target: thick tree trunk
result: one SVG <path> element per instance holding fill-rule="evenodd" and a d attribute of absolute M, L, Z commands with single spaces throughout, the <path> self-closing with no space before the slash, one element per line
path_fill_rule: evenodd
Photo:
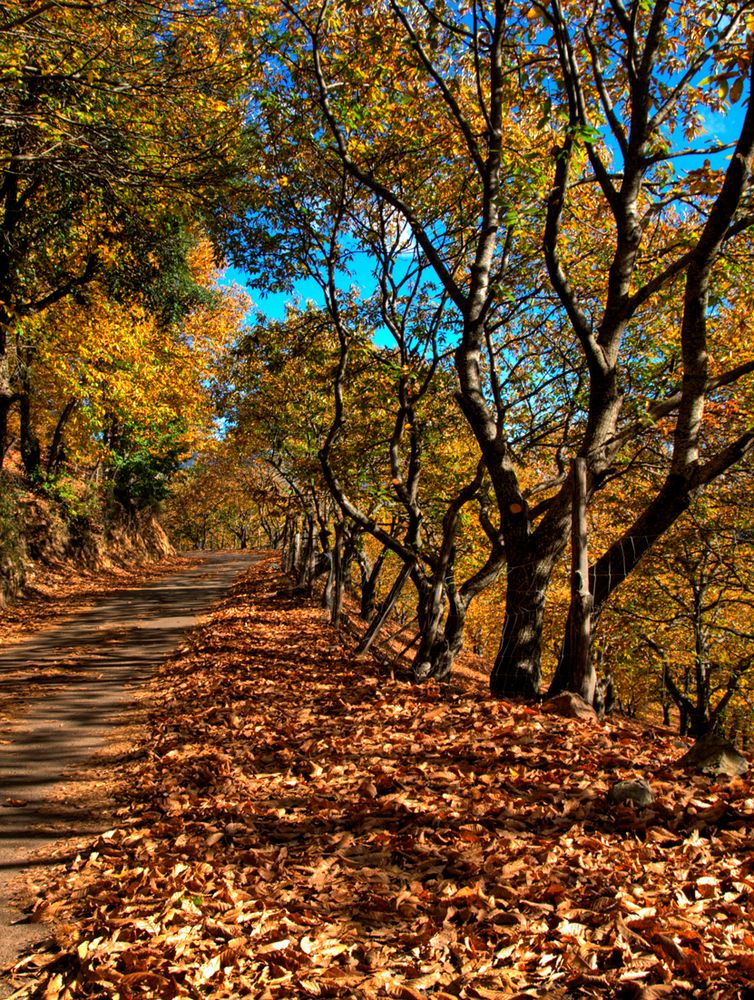
<path fill-rule="evenodd" d="M 414 660 L 414 675 L 417 680 L 425 680 L 433 675 L 434 660 L 440 647 L 446 596 L 444 587 L 436 581 L 430 583 L 416 571 L 413 578 L 418 594 L 417 615 L 420 638 L 419 645 Z"/>
<path fill-rule="evenodd" d="M 589 574 L 586 507 L 587 501 L 587 471 L 585 458 L 578 458 L 573 461 L 572 469 L 574 490 L 572 516 L 572 569 L 571 592 L 572 643 L 574 659 L 571 668 L 573 686 L 572 690 L 590 704 L 594 701 L 597 680 L 591 656 L 591 621 L 592 601 L 589 589 Z"/>
<path fill-rule="evenodd" d="M 13 403 L 13 399 L 9 394 L 5 394 L 0 385 L 0 469 L 2 469 L 6 452 L 8 445 L 8 419 L 10 410 Z"/>
<path fill-rule="evenodd" d="M 41 450 L 39 441 L 34 433 L 31 414 L 31 401 L 29 392 L 25 391 L 19 395 L 20 433 L 20 450 L 25 472 L 31 481 L 35 481 L 40 477 L 41 461 Z"/>
<path fill-rule="evenodd" d="M 335 570 L 333 556 L 333 552 L 327 552 L 324 557 L 327 567 L 327 574 L 320 602 L 322 607 L 332 613 L 335 586 Z"/>
<path fill-rule="evenodd" d="M 65 429 L 78 404 L 76 400 L 71 400 L 65 406 L 57 422 L 49 449 L 46 470 L 47 477 L 55 477 L 60 470 L 65 457 L 64 440 Z"/>
<path fill-rule="evenodd" d="M 376 598 L 378 581 L 389 550 L 385 545 L 368 573 L 364 572 L 364 568 L 360 562 L 362 573 L 362 585 L 360 614 L 363 619 L 369 622 L 374 616 L 376 608 Z"/>
<path fill-rule="evenodd" d="M 585 458 L 576 458 L 572 463 L 573 497 L 571 543 L 571 599 L 568 617 L 568 639 L 569 657 L 567 662 L 562 656 L 548 692 L 550 697 L 566 689 L 579 695 L 589 704 L 594 704 L 597 685 L 597 678 L 591 655 L 591 635 L 592 601 L 589 585 L 589 574 L 586 509 L 587 503 L 587 472 Z"/>
<path fill-rule="evenodd" d="M 341 569 L 343 592 L 353 596 L 357 595 L 353 580 L 352 567 L 356 557 L 356 544 L 352 533 L 348 530 L 344 523 L 343 530 L 342 550 L 341 557 L 342 566 Z"/>
<path fill-rule="evenodd" d="M 309 516 L 307 525 L 306 538 L 303 546 L 303 550 L 298 569 L 298 586 L 309 588 L 310 594 L 314 575 L 315 547 L 314 536 L 314 519 Z"/>
<path fill-rule="evenodd" d="M 8 419 L 10 410 L 17 398 L 13 391 L 7 347 L 9 332 L 9 319 L 4 310 L 0 309 L 0 470 L 2 467 L 8 442 Z"/>
<path fill-rule="evenodd" d="M 414 662 L 414 674 L 417 680 L 433 679 L 439 681 L 445 681 L 450 677 L 455 659 L 462 648 L 464 628 L 469 603 L 455 599 L 451 596 L 448 603 L 448 611 L 441 635 L 435 634 L 434 641 L 429 644 L 423 642 L 416 654 Z"/>
<path fill-rule="evenodd" d="M 538 699 L 541 678 L 541 645 L 546 591 L 551 573 L 551 560 L 541 558 L 528 564 L 508 565 L 505 614 L 501 644 L 490 678 L 490 689 L 493 696 L 498 697 Z"/>
<path fill-rule="evenodd" d="M 680 735 L 690 735 L 696 739 L 700 739 L 714 730 L 720 720 L 717 712 L 711 713 L 708 692 L 701 693 L 697 690 L 696 702 L 692 701 L 687 692 L 681 691 L 673 680 L 668 664 L 664 663 L 663 674 L 664 683 L 679 711 L 680 719 L 679 729 Z"/>

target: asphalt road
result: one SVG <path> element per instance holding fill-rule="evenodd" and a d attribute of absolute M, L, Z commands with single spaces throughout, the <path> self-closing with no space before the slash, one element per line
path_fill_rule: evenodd
<path fill-rule="evenodd" d="M 203 614 L 222 598 L 240 572 L 248 567 L 253 557 L 250 553 L 202 553 L 202 563 L 142 588 L 115 592 L 104 604 L 72 617 L 24 642 L 0 651 L 0 685 L 4 674 L 20 666 L 39 665 L 43 682 L 50 685 L 40 698 L 25 706 L 9 728 L 0 736 L 0 969 L 14 961 L 18 953 L 45 934 L 38 924 L 29 924 L 7 896 L 10 884 L 19 871 L 50 863 L 49 852 L 39 851 L 65 838 L 105 831 L 110 817 L 77 800 L 75 782 L 87 779 L 85 766 L 95 752 L 103 750 L 132 698 L 134 687 L 149 677 Z M 0 972 L 0 998 L 9 996 L 13 988 Z M 57 664 L 65 664 L 65 672 L 56 673 Z"/>

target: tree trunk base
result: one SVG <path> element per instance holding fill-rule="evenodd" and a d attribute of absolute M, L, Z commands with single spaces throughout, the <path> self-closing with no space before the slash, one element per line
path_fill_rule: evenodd
<path fill-rule="evenodd" d="M 509 667 L 504 671 L 493 670 L 490 680 L 490 692 L 493 697 L 508 699 L 518 699 L 532 701 L 541 701 L 541 696 L 538 685 L 534 681 L 530 671 L 522 667 Z"/>

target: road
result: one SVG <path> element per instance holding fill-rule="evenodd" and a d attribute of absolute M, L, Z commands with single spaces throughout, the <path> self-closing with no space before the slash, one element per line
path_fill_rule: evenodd
<path fill-rule="evenodd" d="M 91 801 L 91 777 L 85 765 L 112 740 L 122 739 L 123 714 L 133 700 L 135 687 L 148 678 L 201 617 L 226 594 L 234 579 L 251 564 L 251 553 L 203 553 L 200 563 L 145 587 L 113 593 L 104 604 L 74 616 L 22 643 L 0 652 L 0 676 L 21 666 L 39 665 L 50 685 L 42 697 L 24 707 L 2 736 L 0 751 L 0 968 L 13 962 L 20 951 L 44 935 L 38 924 L 28 924 L 9 898 L 9 888 L 15 875 L 31 866 L 51 863 L 49 847 L 57 841 L 104 831 L 110 824 L 107 808 L 101 810 Z M 0 975 L 0 999 L 12 993 L 9 981 Z M 53 667 L 65 662 L 65 682 L 61 684 Z M 86 791 L 77 797 L 76 782 L 85 782 Z"/>

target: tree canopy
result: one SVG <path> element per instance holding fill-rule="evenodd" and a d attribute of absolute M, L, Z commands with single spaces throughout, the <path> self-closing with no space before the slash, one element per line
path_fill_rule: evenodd
<path fill-rule="evenodd" d="M 727 519 L 730 485 L 748 492 L 754 359 L 748 336 L 752 281 L 752 5 L 715 0 L 689 13 L 671 1 L 515 2 L 278 2 L 40 3 L 3 5 L 0 243 L 0 427 L 4 454 L 16 454 L 31 482 L 58 476 L 67 456 L 84 453 L 111 469 L 115 491 L 129 503 L 156 499 L 192 449 L 171 517 L 177 530 L 194 539 L 262 537 L 248 525 L 261 518 L 304 585 L 326 578 L 324 599 L 338 622 L 345 590 L 355 590 L 375 632 L 395 606 L 416 619 L 415 677 L 447 678 L 471 620 L 476 644 L 489 654 L 492 694 L 536 698 L 543 684 L 598 698 L 596 663 L 622 670 L 629 643 L 619 624 L 648 592 L 647 566 L 667 552 L 693 593 L 705 560 L 731 535 L 697 530 L 696 511 L 709 502 Z M 291 306 L 284 319 L 254 318 L 241 294 L 212 288 L 212 256 L 244 270 L 254 291 L 293 290 L 303 277 L 320 289 L 317 304 Z M 671 692 L 678 670 L 664 663 L 660 640 L 640 653 Z M 725 663 L 731 679 L 749 662 L 745 638 Z M 677 591 L 671 575 L 650 592 L 660 608 Z M 570 539 L 581 546 L 568 579 Z"/>

